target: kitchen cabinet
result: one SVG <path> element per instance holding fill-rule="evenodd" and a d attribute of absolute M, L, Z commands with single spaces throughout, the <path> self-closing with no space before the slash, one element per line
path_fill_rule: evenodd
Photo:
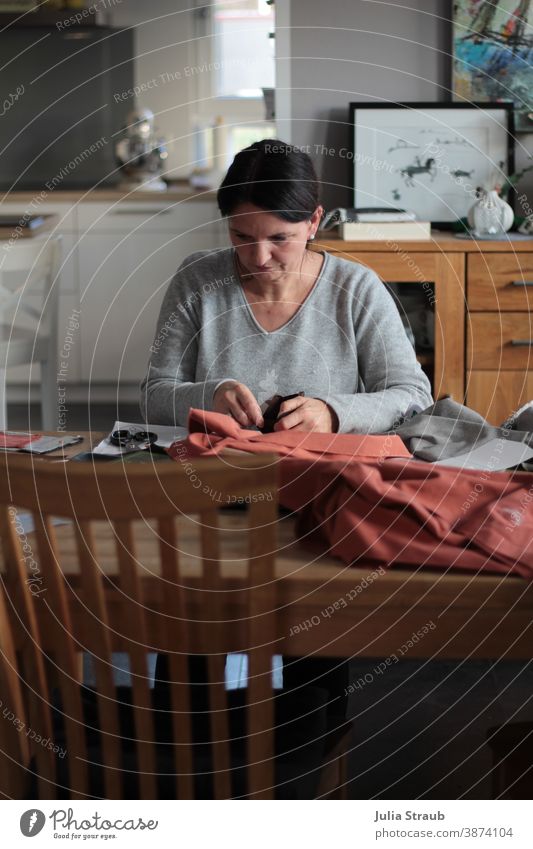
<path fill-rule="evenodd" d="M 81 329 L 81 358 L 80 379 L 86 383 L 113 382 L 118 386 L 126 382 L 139 383 L 146 371 L 160 306 L 165 292 L 176 269 L 185 254 L 176 237 L 169 237 L 165 234 L 144 233 L 142 237 L 127 235 L 117 238 L 116 234 L 89 234 L 82 238 L 79 249 L 80 275 L 82 282 L 80 291 Z"/>
<path fill-rule="evenodd" d="M 88 204 L 80 209 L 80 240 L 78 249 L 80 284 L 81 336 L 81 357 L 80 380 L 89 384 L 109 383 L 116 384 L 118 393 L 124 384 L 138 385 L 145 374 L 161 302 L 173 275 L 184 258 L 194 251 L 219 247 L 225 243 L 225 225 L 220 220 L 214 204 L 195 201 L 185 206 L 180 204 L 123 203 L 110 205 Z"/>
<path fill-rule="evenodd" d="M 53 229 L 43 231 L 33 238 L 44 241 L 51 236 L 59 236 L 61 240 L 61 250 L 62 256 L 59 283 L 58 354 L 64 345 L 65 337 L 69 332 L 69 317 L 78 305 L 78 294 L 79 288 L 77 250 L 78 233 L 77 228 L 77 209 L 68 203 L 36 203 L 36 199 L 32 197 L 25 203 L 8 201 L 0 203 L 0 212 L 4 215 L 11 215 L 15 218 L 21 218 L 25 211 L 32 214 L 55 215 L 56 219 Z M 14 367 L 7 371 L 6 382 L 11 387 L 32 385 L 40 386 L 40 368 L 38 364 Z M 79 348 L 74 343 L 72 347 L 68 381 L 77 381 L 79 377 Z M 34 308 L 40 309 L 43 302 L 37 291 L 32 289 L 25 293 L 25 297 Z M 27 400 L 27 394 L 22 387 L 20 394 L 20 399 Z M 16 242 L 11 248 L 6 241 L 5 250 L 17 250 Z M 27 326 L 23 316 L 20 322 L 21 326 Z M 10 399 L 19 396 L 11 390 Z M 30 205 L 34 199 L 34 206 Z"/>
<path fill-rule="evenodd" d="M 146 371 L 161 301 L 172 276 L 184 258 L 194 251 L 221 247 L 227 245 L 226 224 L 222 222 L 213 195 L 206 198 L 174 197 L 124 199 L 118 192 L 114 199 L 107 194 L 104 200 L 82 199 L 74 195 L 69 201 L 42 202 L 35 208 L 30 206 L 34 195 L 0 204 L 2 214 L 22 215 L 26 211 L 57 215 L 55 229 L 35 238 L 47 238 L 51 233 L 61 237 L 63 258 L 60 275 L 60 310 L 58 326 L 58 362 L 66 360 L 60 356 L 68 339 L 69 354 L 65 380 L 70 401 L 108 400 L 120 397 L 132 400 L 138 396 L 138 386 Z M 30 367 L 23 366 L 8 371 L 11 400 L 26 400 Z M 74 310 L 78 311 L 79 328 L 73 332 L 69 320 Z M 31 368 L 31 384 L 39 385 L 39 366 Z"/>

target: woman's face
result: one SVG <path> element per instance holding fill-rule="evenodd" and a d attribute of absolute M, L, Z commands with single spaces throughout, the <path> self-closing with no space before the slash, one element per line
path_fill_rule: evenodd
<path fill-rule="evenodd" d="M 282 280 L 288 273 L 299 271 L 309 237 L 316 232 L 323 212 L 322 207 L 318 207 L 310 220 L 297 223 L 288 222 L 272 213 L 263 210 L 250 203 L 243 203 L 238 206 L 228 220 L 230 239 L 235 248 L 240 264 L 257 282 L 272 283 Z"/>

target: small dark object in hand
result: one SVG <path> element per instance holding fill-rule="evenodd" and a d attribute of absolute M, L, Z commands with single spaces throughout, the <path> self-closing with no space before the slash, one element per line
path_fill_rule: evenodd
<path fill-rule="evenodd" d="M 260 431 L 263 433 L 270 433 L 274 432 L 274 426 L 278 420 L 288 414 L 284 412 L 280 417 L 280 407 L 284 402 L 297 397 L 303 397 L 305 393 L 301 390 L 300 392 L 285 396 L 275 395 L 271 400 L 269 405 L 263 415 L 264 424 Z"/>

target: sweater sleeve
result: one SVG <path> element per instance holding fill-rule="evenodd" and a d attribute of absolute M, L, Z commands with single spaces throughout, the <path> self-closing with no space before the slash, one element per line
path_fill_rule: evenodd
<path fill-rule="evenodd" d="M 335 412 L 339 421 L 338 432 L 381 433 L 390 430 L 405 414 L 412 404 L 424 409 L 433 402 L 430 384 L 416 358 L 415 353 L 405 331 L 400 315 L 391 295 L 378 277 L 372 271 L 365 271 L 361 284 L 357 287 L 353 305 L 353 313 L 359 374 L 359 389 L 357 394 L 334 394 L 324 399 Z"/>
<path fill-rule="evenodd" d="M 221 382 L 220 378 L 199 382 L 195 380 L 196 365 L 198 354 L 198 335 L 200 331 L 200 318 L 197 310 L 194 286 L 194 267 L 196 254 L 185 259 L 169 285 L 161 307 L 154 340 L 150 350 L 151 354 L 146 375 L 141 385 L 141 410 L 145 423 L 187 426 L 188 414 L 191 407 L 210 409 L 214 392 Z"/>

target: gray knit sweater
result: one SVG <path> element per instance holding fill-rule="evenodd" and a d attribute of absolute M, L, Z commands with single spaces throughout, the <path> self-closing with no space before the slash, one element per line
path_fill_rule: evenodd
<path fill-rule="evenodd" d="M 340 432 L 378 433 L 388 430 L 413 402 L 425 409 L 432 401 L 429 382 L 417 362 L 393 300 L 378 277 L 364 266 L 326 254 L 317 282 L 296 314 L 281 328 L 268 333 L 257 322 L 242 289 L 235 267 L 234 250 L 230 249 L 192 253 L 181 265 L 168 288 L 162 305 L 146 377 L 141 386 L 141 408 L 146 421 L 153 423 L 186 425 L 190 407 L 212 409 L 213 393 L 222 380 L 233 379 L 248 385 L 260 404 L 276 393 L 286 395 L 302 391 L 329 404 L 338 416 Z"/>

